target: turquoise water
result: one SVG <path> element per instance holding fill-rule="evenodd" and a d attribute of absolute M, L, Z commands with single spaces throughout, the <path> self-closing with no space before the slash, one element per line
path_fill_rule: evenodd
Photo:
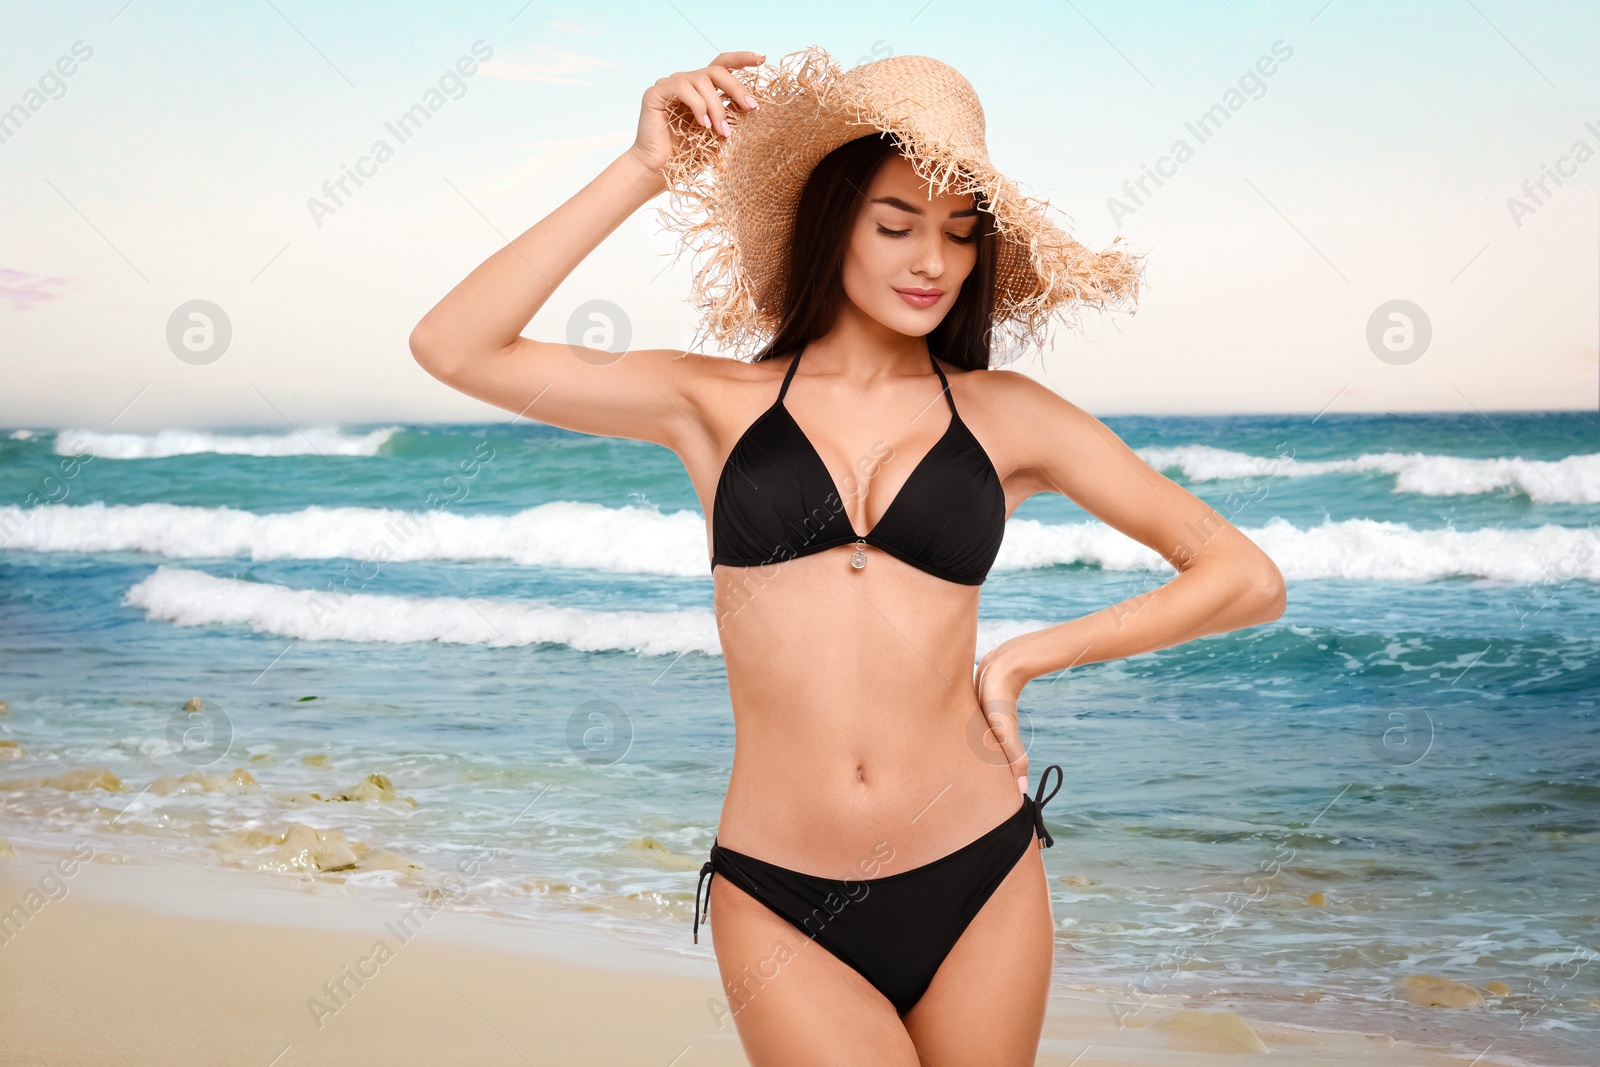
<path fill-rule="evenodd" d="M 402 871 L 366 864 L 316 875 L 392 894 L 439 891 L 441 872 L 475 867 L 459 902 L 548 922 L 582 922 L 709 959 L 688 937 L 696 873 L 712 838 L 732 758 L 731 714 L 711 610 L 703 521 L 686 474 L 665 449 L 534 425 L 494 423 L 124 435 L 18 429 L 0 431 L 0 731 L 24 753 L 0 764 L 0 810 L 19 851 L 90 841 L 99 852 L 250 866 L 282 859 L 262 840 L 293 822 L 333 831 L 424 867 Z M 1600 1045 L 1600 727 L 1600 609 L 1600 424 L 1593 413 L 1105 419 L 1147 461 L 1209 502 L 1271 553 L 1289 581 L 1289 611 L 1278 623 L 1034 680 L 1021 697 L 1033 767 L 1062 763 L 1067 783 L 1048 808 L 1056 847 L 1045 852 L 1058 926 L 1058 984 L 1124 990 L 1130 1012 L 1142 993 L 1191 996 L 1262 1018 L 1379 1030 L 1549 1063 L 1595 1063 Z M 1171 576 L 1157 556 L 1058 497 L 1039 497 L 1017 510 L 981 601 L 979 647 L 1124 599 Z M 1477 1011 L 1411 1008 L 1392 1000 L 1393 980 L 1420 971 L 1514 990 Z M 15 783 L 100 767 L 121 779 L 120 791 Z M 323 801 L 377 773 L 413 801 Z M 255 784 L 167 789 L 160 776 L 225 775 L 245 767 Z"/>

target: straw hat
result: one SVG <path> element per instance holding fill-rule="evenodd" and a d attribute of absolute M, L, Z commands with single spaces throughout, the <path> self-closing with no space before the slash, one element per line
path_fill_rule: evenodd
<path fill-rule="evenodd" d="M 916 173 L 938 193 L 978 192 L 996 219 L 999 242 L 994 326 L 998 349 L 1014 358 L 1025 344 L 1043 345 L 1052 315 L 1073 319 L 1082 307 L 1135 310 L 1143 257 L 1115 248 L 1093 253 L 1045 216 L 1048 202 L 1029 197 L 990 163 L 985 144 L 985 117 L 974 88 L 955 68 L 924 55 L 891 56 L 843 72 L 825 49 L 815 46 L 785 55 L 777 64 L 732 71 L 761 105 L 755 111 L 727 108 L 728 139 L 702 126 L 683 101 L 674 101 L 667 118 L 676 146 L 665 168 L 670 207 L 658 211 L 663 228 L 681 233 L 682 248 L 710 254 L 695 273 L 693 303 L 703 316 L 695 344 L 707 336 L 742 357 L 752 355 L 776 333 L 782 311 L 791 233 L 802 189 L 815 165 L 832 150 L 876 130 L 897 134 Z"/>

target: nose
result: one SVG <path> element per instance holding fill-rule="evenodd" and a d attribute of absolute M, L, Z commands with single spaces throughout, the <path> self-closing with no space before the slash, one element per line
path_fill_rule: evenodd
<path fill-rule="evenodd" d="M 944 269 L 944 252 L 941 240 L 942 234 L 936 230 L 932 236 L 919 238 L 917 249 L 919 264 L 912 269 L 916 272 L 925 274 L 930 280 L 941 276 Z"/>

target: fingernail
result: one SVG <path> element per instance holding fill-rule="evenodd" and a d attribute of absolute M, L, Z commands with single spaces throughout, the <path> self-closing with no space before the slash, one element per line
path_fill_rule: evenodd
<path fill-rule="evenodd" d="M 709 118 L 706 116 L 699 116 L 698 121 L 705 127 L 709 129 L 711 124 Z"/>
<path fill-rule="evenodd" d="M 1026 775 L 1022 775 L 1017 778 L 1019 789 L 1022 794 L 1026 795 L 1027 791 L 1027 779 Z"/>
<path fill-rule="evenodd" d="M 752 109 L 757 109 L 759 106 L 753 97 L 746 95 L 743 99 L 746 107 Z"/>

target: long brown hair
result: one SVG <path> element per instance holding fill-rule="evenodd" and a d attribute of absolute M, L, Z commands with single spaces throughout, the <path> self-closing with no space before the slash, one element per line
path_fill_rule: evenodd
<path fill-rule="evenodd" d="M 779 327 L 772 338 L 751 360 L 757 361 L 798 351 L 803 344 L 821 337 L 832 328 L 845 295 L 841 275 L 847 244 L 871 180 L 890 155 L 901 150 L 901 141 L 892 133 L 875 133 L 847 142 L 820 160 L 808 178 L 797 206 Z M 931 355 L 966 370 L 987 369 L 990 365 L 996 280 L 997 245 L 994 219 L 981 195 L 977 204 L 977 260 L 945 318 L 926 337 Z"/>

